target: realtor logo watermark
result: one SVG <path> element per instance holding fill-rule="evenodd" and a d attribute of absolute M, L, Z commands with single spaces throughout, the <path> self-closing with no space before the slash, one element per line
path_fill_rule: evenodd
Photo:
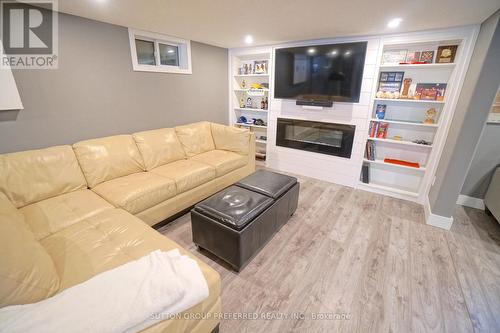
<path fill-rule="evenodd" d="M 5 0 L 0 0 L 0 38 L 4 48 L 0 48 L 0 68 L 9 67 L 17 69 L 57 69 L 58 65 L 58 27 L 57 0 L 25 0 L 21 1 Z"/>

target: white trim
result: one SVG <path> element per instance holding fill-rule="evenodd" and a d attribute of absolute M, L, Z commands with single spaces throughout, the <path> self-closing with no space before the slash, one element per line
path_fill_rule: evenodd
<path fill-rule="evenodd" d="M 133 71 L 155 72 L 181 74 L 192 74 L 191 49 L 190 40 L 181 39 L 176 37 L 135 29 L 128 28 L 130 49 L 132 62 Z M 155 50 L 155 59 L 156 65 L 142 65 L 138 63 L 135 41 L 136 38 L 153 42 Z M 162 43 L 179 47 L 178 48 L 179 66 L 173 66 L 161 65 L 158 44 Z"/>
<path fill-rule="evenodd" d="M 472 197 L 465 195 L 460 194 L 457 200 L 457 204 L 460 205 L 478 209 L 482 210 L 486 209 L 485 208 L 484 200 L 479 198 Z"/>
<path fill-rule="evenodd" d="M 446 217 L 434 214 L 431 212 L 430 205 L 428 198 L 425 200 L 424 207 L 424 212 L 426 224 L 432 226 L 447 230 L 450 230 L 453 223 L 453 217 Z"/>

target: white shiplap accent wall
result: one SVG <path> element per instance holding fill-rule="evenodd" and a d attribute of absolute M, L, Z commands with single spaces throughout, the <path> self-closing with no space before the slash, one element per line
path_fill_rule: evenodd
<path fill-rule="evenodd" d="M 359 38 L 347 39 L 346 38 L 306 42 L 301 45 L 314 44 L 324 44 L 363 41 L 368 42 L 359 103 L 334 103 L 333 108 L 323 108 L 323 110 L 307 110 L 295 105 L 295 101 L 275 99 L 271 99 L 270 104 L 268 131 L 267 158 L 266 165 L 271 168 L 295 173 L 348 186 L 355 187 L 359 178 L 367 130 L 368 119 L 372 109 L 372 93 L 377 80 L 375 76 L 380 49 L 380 38 Z M 356 126 L 352 155 L 349 159 L 276 146 L 276 127 L 278 118 L 289 118 L 336 123 L 350 124 Z M 274 79 L 272 77 L 271 92 L 272 92 Z"/>

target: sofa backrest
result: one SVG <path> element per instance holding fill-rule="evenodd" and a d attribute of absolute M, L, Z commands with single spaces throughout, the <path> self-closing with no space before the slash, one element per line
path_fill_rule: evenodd
<path fill-rule="evenodd" d="M 12 153 L 0 155 L 0 189 L 17 208 L 62 194 L 85 188 L 87 184 L 83 175 L 71 146 L 56 146 L 50 148 Z"/>
<path fill-rule="evenodd" d="M 146 170 L 151 170 L 162 165 L 186 158 L 186 155 L 177 136 L 174 128 L 165 128 L 161 129 L 139 132 L 132 135 L 143 158 Z"/>
<path fill-rule="evenodd" d="M 244 155 L 248 155 L 249 151 L 250 143 L 250 138 L 251 134 L 248 129 L 242 129 L 214 123 L 211 123 L 211 127 L 212 135 L 216 149 L 232 151 Z"/>
<path fill-rule="evenodd" d="M 81 141 L 72 145 L 86 179 L 89 187 L 92 188 L 106 181 L 125 176 L 145 170 L 144 163 L 132 135 L 118 135 L 113 136 Z"/>
<path fill-rule="evenodd" d="M 4 193 L 0 191 L 0 307 L 11 305 L 33 303 L 54 295 L 59 289 L 60 279 L 52 259 L 40 243 L 36 241 L 33 234 L 25 223 L 23 215 L 9 200 Z"/>
<path fill-rule="evenodd" d="M 175 130 L 185 152 L 188 158 L 205 152 L 210 151 L 215 149 L 215 147 L 212 136 L 211 127 L 209 122 L 200 122 L 176 127 Z"/>

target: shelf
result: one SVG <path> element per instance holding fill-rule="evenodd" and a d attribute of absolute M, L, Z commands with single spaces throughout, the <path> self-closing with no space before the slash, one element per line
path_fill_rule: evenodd
<path fill-rule="evenodd" d="M 374 160 L 376 161 L 369 160 L 365 158 L 363 161 L 367 163 L 373 164 L 384 165 L 397 168 L 408 170 L 411 170 L 425 172 L 427 168 L 423 167 L 417 168 L 408 166 L 390 163 L 387 163 L 382 160 Z"/>
<path fill-rule="evenodd" d="M 236 126 L 242 126 L 247 127 L 258 128 L 267 129 L 267 126 L 263 126 L 250 124 L 239 123 L 235 123 Z"/>
<path fill-rule="evenodd" d="M 411 126 L 431 127 L 432 127 L 436 128 L 440 126 L 437 124 L 428 124 L 415 122 L 405 121 L 390 120 L 386 119 L 382 119 L 372 118 L 371 121 L 376 122 L 382 122 L 394 124 L 408 125 Z"/>
<path fill-rule="evenodd" d="M 233 76 L 236 77 L 269 77 L 269 74 L 240 74 L 242 75 L 237 74 Z"/>
<path fill-rule="evenodd" d="M 375 183 L 374 182 L 368 183 L 359 182 L 360 188 L 364 187 L 373 189 L 386 191 L 413 197 L 418 197 L 418 193 L 416 192 L 412 189 L 394 185 L 393 184 Z"/>
<path fill-rule="evenodd" d="M 269 92 L 269 89 L 265 88 L 261 89 L 242 88 L 238 88 L 240 89 L 234 89 L 234 91 L 241 91 L 245 92 L 249 91 L 262 92 Z"/>
<path fill-rule="evenodd" d="M 256 139 L 255 142 L 261 144 L 267 144 L 267 141 L 266 140 Z"/>
<path fill-rule="evenodd" d="M 251 108 L 235 108 L 233 109 L 239 111 L 243 111 L 260 112 L 266 112 L 267 114 L 268 110 L 263 109 Z"/>
<path fill-rule="evenodd" d="M 376 141 L 381 142 L 385 142 L 390 143 L 403 145 L 416 146 L 426 148 L 432 149 L 432 145 L 428 145 L 418 144 L 413 142 L 400 140 L 389 139 L 385 139 L 372 137 L 368 137 L 368 140 Z"/>
<path fill-rule="evenodd" d="M 396 99 L 380 98 L 376 98 L 373 100 L 378 101 L 394 102 L 407 103 L 413 103 L 432 104 L 443 104 L 446 102 L 444 101 L 426 100 L 406 99 Z"/>
<path fill-rule="evenodd" d="M 386 64 L 380 65 L 381 70 L 382 69 L 389 68 L 421 68 L 423 69 L 428 68 L 426 69 L 435 68 L 453 68 L 455 65 L 455 63 L 431 63 L 429 64 Z"/>

